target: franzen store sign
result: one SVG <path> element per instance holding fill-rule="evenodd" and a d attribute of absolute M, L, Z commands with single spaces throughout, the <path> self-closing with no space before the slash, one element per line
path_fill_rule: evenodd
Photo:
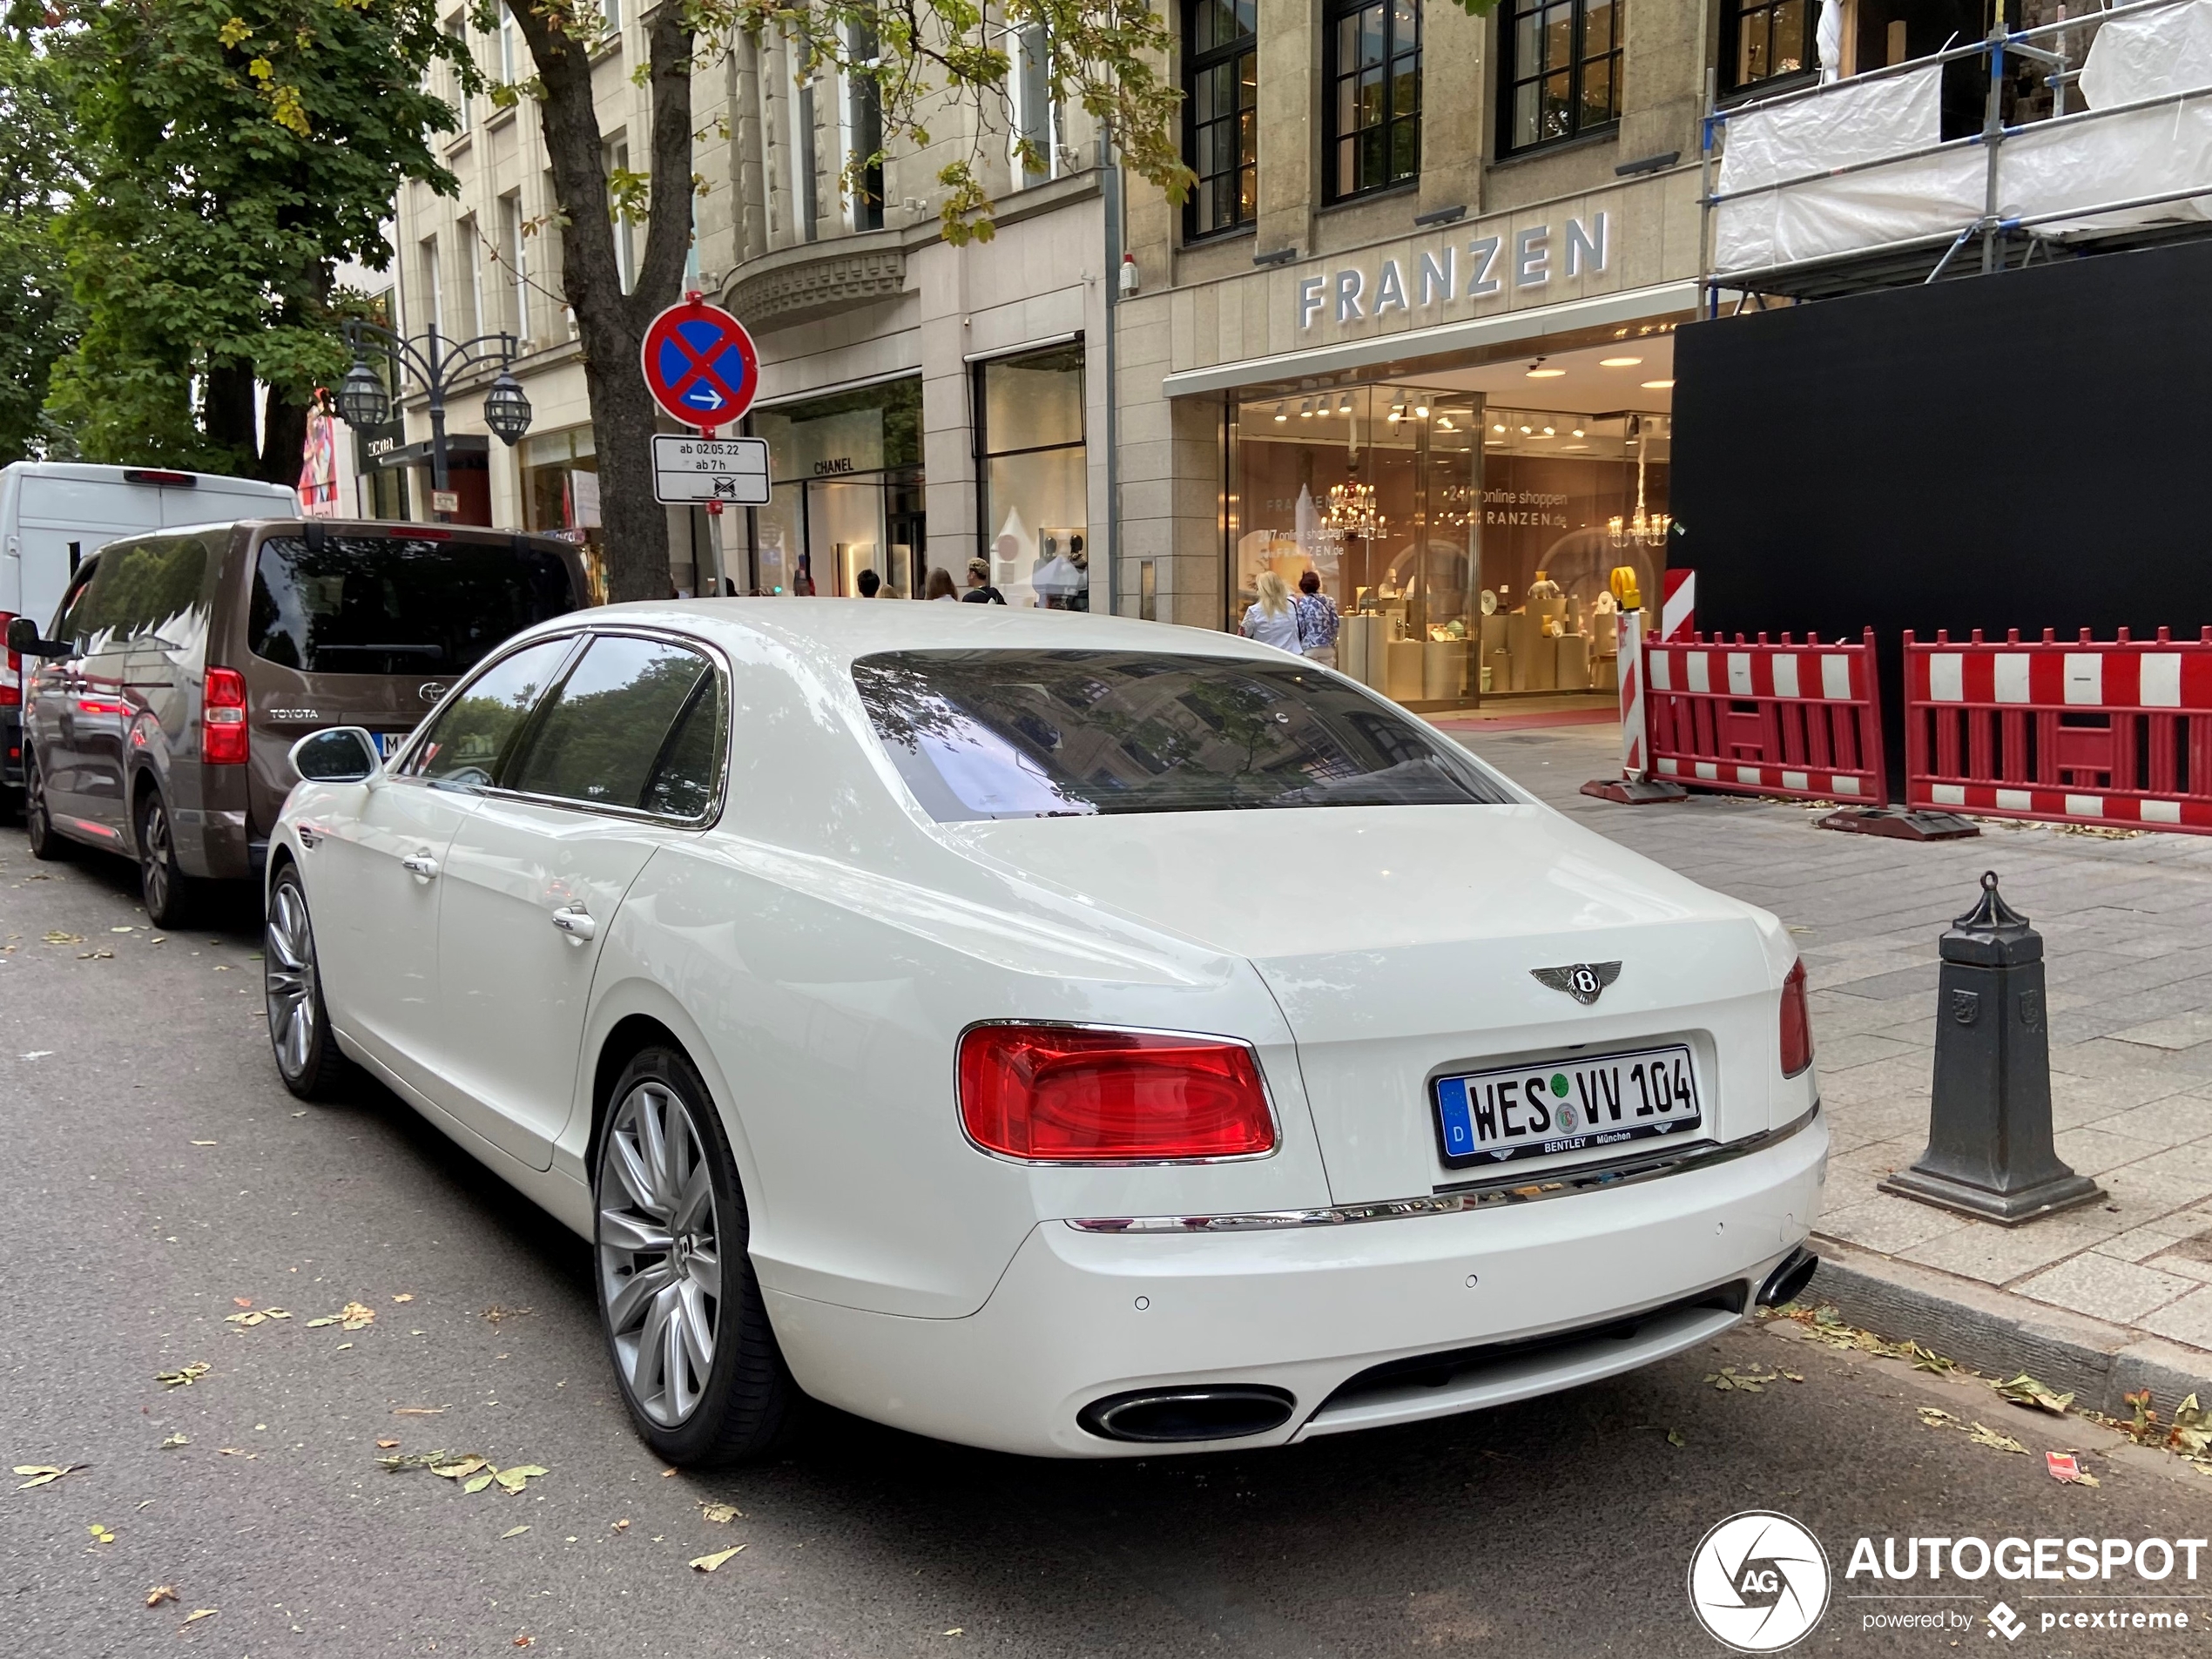
<path fill-rule="evenodd" d="M 1607 271 L 1613 214 L 1600 212 L 1526 226 L 1510 235 L 1487 234 L 1444 241 L 1440 246 L 1366 266 L 1348 266 L 1300 279 L 1295 291 L 1298 328 L 1308 331 L 1318 321 L 1349 324 L 1401 313 L 1413 314 L 1507 293 L 1534 294 L 1558 280 L 1569 280 Z"/>

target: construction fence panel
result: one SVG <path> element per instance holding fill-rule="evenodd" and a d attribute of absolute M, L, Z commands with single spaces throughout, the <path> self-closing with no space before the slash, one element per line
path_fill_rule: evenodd
<path fill-rule="evenodd" d="M 1651 775 L 1695 787 L 1872 806 L 1887 805 L 1873 634 L 1870 629 L 1860 641 L 1825 643 L 1811 635 L 1805 640 L 1707 637 L 1649 643 L 1644 650 L 1645 691 Z"/>
<path fill-rule="evenodd" d="M 1990 815 L 2118 827 L 2212 832 L 2212 628 L 2196 640 L 2175 641 L 2161 629 L 2154 640 L 2093 641 L 2086 630 L 2075 641 L 2060 641 L 2048 630 L 2040 640 L 1986 640 L 1979 630 L 1966 642 L 1954 642 L 1944 632 L 1930 644 L 1905 635 L 1907 805 Z"/>

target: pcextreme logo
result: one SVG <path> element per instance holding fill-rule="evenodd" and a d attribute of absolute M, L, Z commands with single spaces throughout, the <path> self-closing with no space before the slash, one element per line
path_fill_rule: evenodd
<path fill-rule="evenodd" d="M 1729 1517 L 1710 1529 L 1694 1550 L 1689 1571 L 1689 1596 L 1696 1617 L 1710 1635 L 1735 1651 L 1761 1654 L 1781 1651 L 1802 1639 L 1817 1623 L 1828 1604 L 1831 1583 L 1830 1564 L 1817 1539 L 1797 1521 L 1774 1512 L 1750 1511 Z"/>

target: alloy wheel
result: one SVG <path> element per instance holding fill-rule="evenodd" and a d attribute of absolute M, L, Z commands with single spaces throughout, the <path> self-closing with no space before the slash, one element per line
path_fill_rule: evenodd
<path fill-rule="evenodd" d="M 168 914 L 172 846 L 170 826 L 164 806 L 158 795 L 152 795 L 143 809 L 140 823 L 140 846 L 143 896 L 148 917 L 159 918 Z"/>
<path fill-rule="evenodd" d="M 303 895 L 293 880 L 280 880 L 273 892 L 266 933 L 265 997 L 274 1052 L 287 1078 L 296 1081 L 306 1073 L 317 1031 L 316 968 L 313 935 Z"/>
<path fill-rule="evenodd" d="M 44 858 L 55 835 L 47 813 L 42 770 L 33 759 L 28 767 L 25 786 L 24 820 L 26 838 L 34 857 Z"/>
<path fill-rule="evenodd" d="M 597 1254 L 604 1306 L 616 1359 L 638 1410 L 655 1425 L 671 1429 L 691 1419 L 705 1393 L 714 1365 L 722 1305 L 721 1220 L 709 1158 L 691 1106 L 663 1081 L 638 1082 L 620 1102 L 606 1132 L 598 1193 Z"/>

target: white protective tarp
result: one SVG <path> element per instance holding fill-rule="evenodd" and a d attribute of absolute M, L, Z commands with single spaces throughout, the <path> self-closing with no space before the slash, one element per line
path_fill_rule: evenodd
<path fill-rule="evenodd" d="M 1755 192 L 1720 204 L 1715 213 L 1715 266 L 1720 273 L 1747 272 L 1965 230 L 1983 214 L 1988 152 L 1977 143 L 1772 191 L 1757 187 L 1925 147 L 1939 138 L 1941 65 L 1862 84 L 1849 81 L 1768 111 L 1751 110 L 1729 122 L 1717 192 Z M 1998 211 L 2009 219 L 2054 214 L 2202 185 L 2206 197 L 2039 225 L 2045 233 L 2182 218 L 2212 217 L 2212 96 L 2158 107 L 2020 130 L 2000 145 Z M 2212 0 L 2189 3 L 2100 24 L 2079 84 L 2093 111 L 2212 85 Z"/>

